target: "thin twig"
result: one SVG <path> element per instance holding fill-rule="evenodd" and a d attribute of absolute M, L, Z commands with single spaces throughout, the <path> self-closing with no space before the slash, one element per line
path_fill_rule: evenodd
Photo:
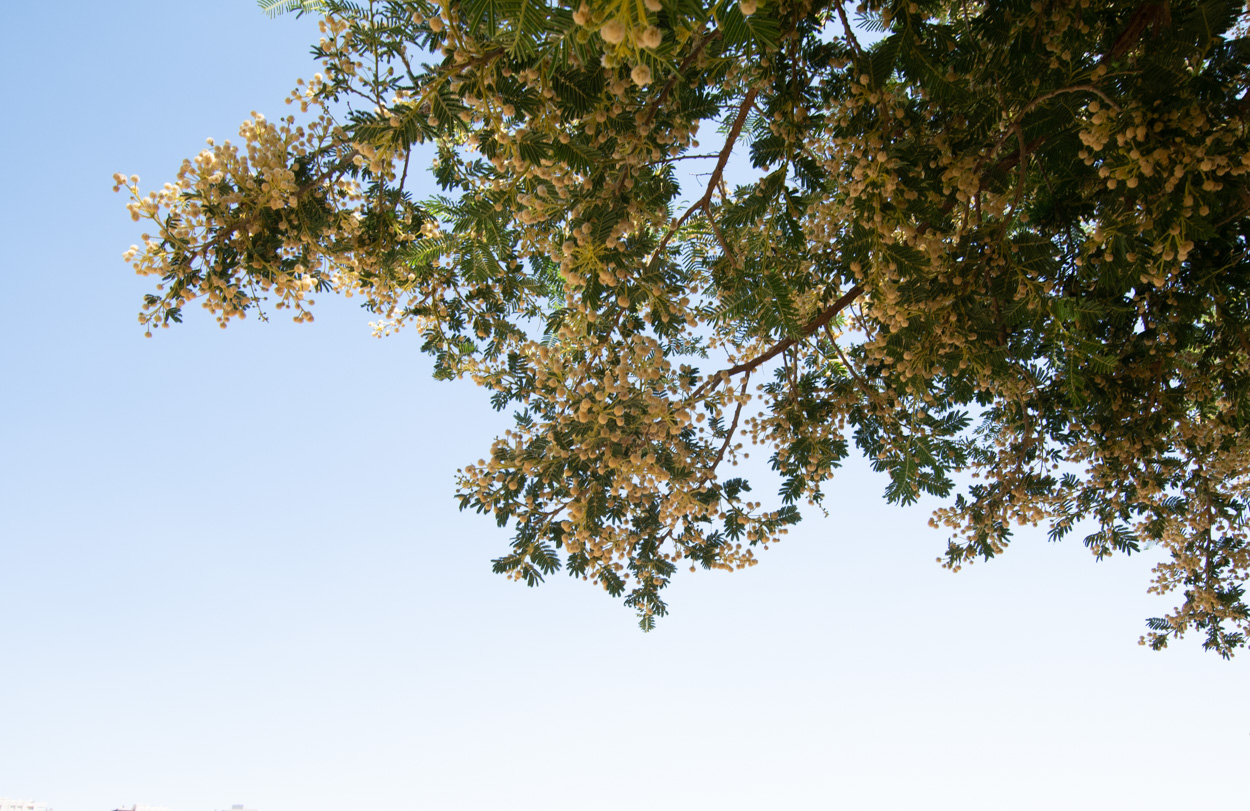
<path fill-rule="evenodd" d="M 723 252 L 727 256 L 734 267 L 741 270 L 743 265 L 736 255 L 730 248 L 725 239 L 721 230 L 713 217 L 710 204 L 705 204 L 704 209 L 708 222 Z"/>
<path fill-rule="evenodd" d="M 996 156 L 1008 138 L 1012 136 L 1020 126 L 1025 116 L 1043 102 L 1060 95 L 1073 92 L 1089 92 L 1098 96 L 1117 112 L 1121 112 L 1121 107 L 1101 90 L 1093 85 L 1085 84 L 1060 88 L 1043 94 L 1033 99 L 1020 110 L 1009 123 L 1006 131 L 1001 135 L 987 155 L 978 162 L 978 169 Z"/>
<path fill-rule="evenodd" d="M 715 472 L 736 433 L 738 422 L 746 397 L 742 396 L 738 401 L 732 421 L 724 441 L 717 454 L 715 459 L 704 475 L 704 479 L 710 478 Z M 740 395 L 746 395 L 747 386 L 750 378 L 749 372 L 742 380 Z"/>
<path fill-rule="evenodd" d="M 749 112 L 759 91 L 753 86 L 745 96 L 739 108 L 738 113 L 728 135 L 703 196 L 690 207 L 675 223 L 670 226 L 654 252 L 649 264 L 655 262 L 676 232 L 695 212 L 705 208 L 710 202 L 734 147 L 744 125 Z"/>
<path fill-rule="evenodd" d="M 826 322 L 824 328 L 832 347 L 846 370 L 868 398 L 875 404 L 881 405 L 879 392 L 868 386 L 866 381 L 862 378 L 838 345 L 836 338 Z"/>
<path fill-rule="evenodd" d="M 691 52 L 687 55 L 678 68 L 670 77 L 652 103 L 643 119 L 642 124 L 649 125 L 654 118 L 659 108 L 690 65 L 696 60 L 707 43 L 711 40 L 720 36 L 719 29 L 709 36 L 698 35 L 698 40 Z"/>
<path fill-rule="evenodd" d="M 402 191 L 406 182 L 406 177 L 408 170 L 411 153 L 411 148 L 405 152 L 404 162 L 399 184 L 399 189 Z"/>
<path fill-rule="evenodd" d="M 682 155 L 660 159 L 659 163 L 670 163 L 682 160 L 719 158 L 719 153 L 708 153 L 710 154 L 686 155 Z"/>

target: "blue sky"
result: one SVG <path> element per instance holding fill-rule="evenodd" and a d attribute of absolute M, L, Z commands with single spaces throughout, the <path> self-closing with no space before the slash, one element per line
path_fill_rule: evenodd
<path fill-rule="evenodd" d="M 597 591 L 559 576 L 539 590 L 524 589 L 488 571 L 509 536 L 489 519 L 456 512 L 452 471 L 483 454 L 503 420 L 469 384 L 435 383 L 414 334 L 376 341 L 354 302 L 320 300 L 314 325 L 243 322 L 223 331 L 197 309 L 184 325 L 145 341 L 135 318 L 145 285 L 120 259 L 138 234 L 109 178 L 117 170 L 158 186 L 209 137 L 229 138 L 252 109 L 276 116 L 296 77 L 311 75 L 312 20 L 267 20 L 249 0 L 202 3 L 131 0 L 112 3 L 21 4 L 1 58 L 8 125 L 0 130 L 9 192 L 3 197 L 0 326 L 0 796 L 38 799 L 61 811 L 103 811 L 134 802 L 208 811 L 239 803 L 264 811 L 471 809 L 887 809 L 1190 809 L 1245 801 L 1236 779 L 1250 753 L 1250 712 L 1242 700 L 1250 655 L 1226 664 L 1191 641 L 1158 655 L 1136 645 L 1144 620 L 1171 604 L 1145 594 L 1152 554 L 1096 563 L 1077 540 L 1048 545 L 1041 530 L 1024 534 L 1002 559 L 952 575 L 934 564 L 945 537 L 925 526 L 929 507 L 899 510 L 881 500 L 883 482 L 857 461 L 834 484 L 827 518 L 812 516 L 750 571 L 679 576 L 669 592 L 673 614 L 650 636 L 639 633 L 631 613 Z"/>

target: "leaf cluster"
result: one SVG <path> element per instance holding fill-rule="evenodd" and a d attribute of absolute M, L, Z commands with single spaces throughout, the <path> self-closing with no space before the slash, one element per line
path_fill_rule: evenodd
<path fill-rule="evenodd" d="M 437 377 L 469 376 L 490 391 L 496 408 L 516 407 L 516 426 L 459 475 L 461 508 L 492 514 L 516 535 L 494 570 L 533 586 L 562 568 L 625 600 L 648 630 L 668 609 L 660 595 L 683 561 L 721 570 L 748 567 L 813 505 L 853 445 L 883 474 L 887 501 L 943 500 L 931 522 L 951 532 L 944 563 L 954 569 L 1004 553 L 1016 525 L 1046 523 L 1055 541 L 1080 528 L 1097 558 L 1157 545 L 1167 551 L 1151 589 L 1182 594 L 1173 613 L 1151 621 L 1143 641 L 1157 648 L 1193 629 L 1224 657 L 1245 644 L 1250 394 L 1250 115 L 1246 5 L 1230 0 L 1152 2 L 868 0 L 854 13 L 828 0 L 576 0 L 261 1 L 265 10 L 324 13 L 319 75 L 295 99 L 330 122 L 274 160 L 219 178 L 194 171 L 178 195 L 131 203 L 160 229 L 135 264 L 164 280 L 147 307 L 173 321 L 198 296 L 225 319 L 261 304 L 249 284 L 279 290 L 305 312 L 289 283 L 364 295 L 382 333 L 410 326 L 421 331 Z M 750 443 L 764 446 L 782 484 L 773 507 L 750 499 L 750 484 L 727 473 Z M 409 160 L 430 144 L 440 196 L 416 203 L 408 193 Z M 294 178 L 278 200 L 267 190 L 286 162 Z"/>

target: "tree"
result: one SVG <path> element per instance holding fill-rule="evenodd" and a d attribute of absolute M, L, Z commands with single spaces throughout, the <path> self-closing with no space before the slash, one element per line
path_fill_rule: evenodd
<path fill-rule="evenodd" d="M 1245 643 L 1250 396 L 1250 185 L 1247 8 L 1240 2 L 1050 0 L 866 2 L 852 12 L 839 0 L 586 0 L 573 9 L 555 0 L 262 0 L 262 7 L 321 13 L 320 71 L 287 99 L 306 116 L 247 120 L 238 145 L 212 142 L 163 189 L 143 195 L 135 178 L 115 177 L 154 232 L 126 254 L 139 273 L 160 278 L 139 319 L 148 329 L 173 323 L 196 300 L 226 323 L 269 307 L 308 322 L 314 292 L 362 296 L 378 334 L 417 328 L 439 379 L 470 375 L 517 424 L 458 475 L 459 503 L 514 527 L 515 539 L 494 570 L 533 585 L 562 567 L 635 607 L 646 630 L 668 610 L 660 592 L 680 565 L 741 569 L 800 518 L 799 504 L 817 505 L 852 441 L 887 478 L 887 500 L 907 505 L 926 493 L 946 500 L 931 522 L 952 532 L 943 565 L 953 569 L 1003 553 L 1016 525 L 1046 522 L 1055 541 L 1082 524 L 1098 558 L 1156 543 L 1169 552 L 1150 589 L 1183 595 L 1169 616 L 1149 620 L 1145 642 L 1157 648 L 1192 630 L 1226 658 Z M 750 442 L 764 447 L 783 482 L 776 500 L 753 501 L 748 481 L 726 474 Z M 416 150 L 433 148 L 440 196 L 418 203 L 404 187 Z"/>

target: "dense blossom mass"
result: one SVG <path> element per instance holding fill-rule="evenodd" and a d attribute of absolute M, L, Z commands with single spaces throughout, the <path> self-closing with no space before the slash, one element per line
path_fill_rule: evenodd
<path fill-rule="evenodd" d="M 221 322 L 280 309 L 309 321 L 313 294 L 361 296 L 379 334 L 418 329 L 440 378 L 469 376 L 515 413 L 515 426 L 457 475 L 462 506 L 493 514 L 516 535 L 495 570 L 533 585 L 562 567 L 626 600 L 648 629 L 667 609 L 660 592 L 680 566 L 742 569 L 815 504 L 853 442 L 885 476 L 887 499 L 907 505 L 926 493 L 945 500 L 931 522 L 951 533 L 943 564 L 954 569 L 1004 552 L 1014 526 L 1047 524 L 1054 540 L 1077 528 L 1098 557 L 1155 543 L 1168 552 L 1150 588 L 1179 595 L 1170 615 L 1151 620 L 1144 641 L 1156 647 L 1193 630 L 1223 656 L 1245 644 L 1250 396 L 1250 185 L 1247 12 L 1244 2 L 1040 0 L 833 3 L 822 0 L 441 0 L 262 0 L 265 7 L 321 14 L 318 72 L 287 99 L 297 113 L 275 120 L 253 112 L 236 142 L 210 143 L 160 190 L 143 194 L 135 177 L 115 176 L 150 233 L 126 257 L 157 282 L 140 315 L 150 332 L 198 302 Z M 758 497 L 728 469 L 758 446 L 784 482 L 776 497 Z M 440 197 L 414 201 L 405 182 L 432 155 Z"/>

